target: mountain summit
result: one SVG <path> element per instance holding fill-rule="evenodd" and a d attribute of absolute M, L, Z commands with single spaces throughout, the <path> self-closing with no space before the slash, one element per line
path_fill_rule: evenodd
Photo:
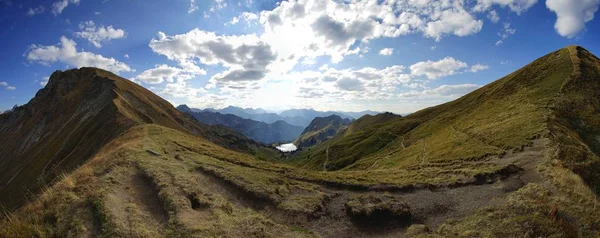
<path fill-rule="evenodd" d="M 425 109 L 403 117 L 389 113 L 361 117 L 327 140 L 288 156 L 254 145 L 246 138 L 223 128 L 200 125 L 157 96 L 125 79 L 101 70 L 86 68 L 55 73 L 47 86 L 29 103 L 0 116 L 0 142 L 5 144 L 0 152 L 0 174 L 2 205 L 17 209 L 0 222 L 0 237 L 316 237 L 598 237 L 600 233 L 600 211 L 597 207 L 600 184 L 600 60 L 582 47 L 571 46 L 548 54 L 512 73 L 451 102 Z M 307 131 L 321 131 L 340 117 L 315 120 Z M 23 206 L 18 206 L 30 194 L 32 199 Z"/>
<path fill-rule="evenodd" d="M 28 192 L 34 192 L 50 183 L 61 174 L 68 173 L 83 164 L 104 146 L 129 129 L 139 124 L 155 124 L 174 129 L 193 133 L 228 148 L 240 151 L 249 151 L 258 146 L 241 135 L 223 127 L 214 127 L 202 125 L 174 108 L 171 104 L 143 87 L 109 72 L 95 68 L 83 68 L 73 70 L 57 71 L 52 74 L 47 85 L 37 93 L 33 99 L 28 103 L 0 116 L 0 175 L 0 194 L 12 194 L 0 197 L 0 204 L 10 209 L 21 203 Z M 238 143 L 229 143 L 233 139 Z"/>

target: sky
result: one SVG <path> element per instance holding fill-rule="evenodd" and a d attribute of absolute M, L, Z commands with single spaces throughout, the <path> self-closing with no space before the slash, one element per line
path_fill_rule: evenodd
<path fill-rule="evenodd" d="M 546 54 L 569 45 L 579 45 L 596 54 L 600 54 L 600 23 L 595 18 L 600 0 L 408 0 L 340 1 L 304 0 L 293 1 L 227 0 L 0 0 L 0 112 L 27 103 L 47 82 L 53 71 L 90 66 L 106 69 L 146 87 L 175 105 L 184 104 L 197 108 L 234 106 L 280 110 L 294 108 L 312 108 L 318 110 L 358 111 L 369 110 L 408 113 L 455 99 L 508 74 Z"/>

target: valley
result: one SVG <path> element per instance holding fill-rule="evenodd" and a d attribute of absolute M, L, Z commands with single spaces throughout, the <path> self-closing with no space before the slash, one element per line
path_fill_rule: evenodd
<path fill-rule="evenodd" d="M 160 97 L 128 80 L 100 69 L 86 68 L 54 72 L 47 85 L 28 104 L 0 116 L 0 194 L 9 194 L 0 200 L 5 212 L 0 223 L 0 237 L 399 237 L 596 237 L 600 235 L 600 212 L 598 192 L 600 184 L 600 142 L 596 139 L 600 132 L 600 59 L 581 47 L 569 46 L 546 55 L 510 74 L 453 101 L 402 116 L 388 113 L 362 115 L 354 120 L 337 114 L 315 115 L 316 111 L 298 110 L 273 115 L 290 118 L 316 115 L 293 137 L 281 137 L 270 141 L 293 141 L 298 150 L 283 159 L 279 151 L 252 138 L 251 134 L 222 124 L 254 119 L 209 110 L 204 112 L 186 107 L 177 109 Z M 268 125 L 273 122 L 255 121 L 250 123 Z M 201 123 L 212 115 L 214 123 Z M 253 110 L 258 114 L 269 112 Z"/>

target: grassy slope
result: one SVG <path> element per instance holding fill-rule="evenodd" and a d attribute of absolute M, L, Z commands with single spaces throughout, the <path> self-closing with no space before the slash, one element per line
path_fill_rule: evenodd
<path fill-rule="evenodd" d="M 313 120 L 304 130 L 301 134 L 293 143 L 300 148 L 306 148 L 311 147 L 322 142 L 330 139 L 334 136 L 344 131 L 348 127 L 345 121 L 340 117 L 336 115 L 332 115 L 327 117 L 318 117 Z"/>
<path fill-rule="evenodd" d="M 132 126 L 148 123 L 152 123 L 182 131 L 189 131 L 203 137 L 208 140 L 233 150 L 253 154 L 262 159 L 273 158 L 278 153 L 273 149 L 267 149 L 237 133 L 223 127 L 201 125 L 177 110 L 169 103 L 146 89 L 128 80 L 106 71 L 93 68 L 83 68 L 78 70 L 58 71 L 53 74 L 48 85 L 37 94 L 29 103 L 10 113 L 0 115 L 0 175 L 0 193 L 9 195 L 0 197 L 0 210 L 11 210 L 22 204 L 26 197 L 36 194 L 41 188 L 50 184 L 62 173 L 68 173 L 84 163 L 102 147 Z"/>
<path fill-rule="evenodd" d="M 454 101 L 434 107 L 422 110 L 402 118 L 396 118 L 369 126 L 353 126 L 343 135 L 297 156 L 292 162 L 300 167 L 320 170 L 327 159 L 327 170 L 399 169 L 418 165 L 478 160 L 487 156 L 504 154 L 507 150 L 519 149 L 529 144 L 529 139 L 540 135 L 545 129 L 545 121 L 549 113 L 547 108 L 551 105 L 562 84 L 569 76 L 573 69 L 567 48 L 550 54 L 511 74 Z M 362 125 L 369 124 L 356 121 Z"/>
<path fill-rule="evenodd" d="M 255 204 L 268 203 L 291 213 L 316 212 L 325 197 L 317 186 L 301 181 L 280 177 L 275 173 L 260 168 L 269 165 L 247 155 L 222 148 L 204 139 L 156 125 L 141 125 L 131 129 L 101 150 L 92 160 L 45 191 L 40 198 L 24 207 L 1 223 L 0 237 L 25 236 L 78 236 L 94 234 L 111 237 L 116 236 L 193 236 L 197 237 L 232 236 L 266 236 L 299 237 L 311 235 L 300 229 L 275 223 L 252 209 L 239 209 L 230 198 L 209 189 L 210 185 L 202 183 L 202 178 L 213 177 L 239 188 L 245 195 L 243 199 Z M 158 208 L 168 219 L 161 220 L 158 216 L 152 216 L 138 200 L 120 201 L 118 197 L 126 197 L 121 190 L 128 192 L 129 188 L 125 182 L 128 175 L 139 173 L 147 179 L 148 186 L 154 190 L 153 196 L 159 197 Z M 121 204 L 127 210 L 126 216 L 114 211 L 111 207 Z M 147 153 L 147 148 L 159 151 L 162 156 L 153 156 Z"/>
<path fill-rule="evenodd" d="M 599 209 L 597 205 L 600 182 L 599 165 L 600 131 L 600 100 L 600 61 L 586 50 L 576 47 L 569 47 L 552 53 L 505 77 L 452 102 L 420 111 L 406 117 L 345 134 L 298 156 L 292 163 L 305 168 L 320 170 L 325 162 L 327 169 L 340 169 L 347 172 L 354 171 L 358 174 L 365 170 L 385 174 L 415 172 L 410 178 L 416 177 L 426 170 L 438 170 L 436 177 L 451 174 L 453 169 L 459 170 L 490 156 L 503 154 L 510 150 L 518 150 L 531 143 L 530 139 L 542 136 L 550 139 L 551 163 L 537 166 L 548 183 L 552 184 L 555 190 L 549 190 L 544 186 L 531 184 L 510 195 L 508 203 L 484 209 L 462 220 L 450 221 L 435 233 L 423 233 L 424 236 L 472 237 L 476 236 L 490 237 L 523 235 L 530 236 L 597 236 Z M 329 159 L 325 154 L 329 148 Z M 476 164 L 475 169 L 483 168 Z"/>
<path fill-rule="evenodd" d="M 599 199 L 586 183 L 594 185 L 594 168 L 584 167 L 597 161 L 594 142 L 588 139 L 596 135 L 597 101 L 585 102 L 588 97 L 566 97 L 560 100 L 558 95 L 569 93 L 580 96 L 587 87 L 573 87 L 583 84 L 596 90 L 598 78 L 591 74 L 592 84 L 570 76 L 574 69 L 570 63 L 569 50 L 564 49 L 531 64 L 531 68 L 515 72 L 506 78 L 525 78 L 516 82 L 500 80 L 454 102 L 421 111 L 407 118 L 395 119 L 360 128 L 323 144 L 334 148 L 345 142 L 349 151 L 330 151 L 330 156 L 366 153 L 346 168 L 331 158 L 334 165 L 345 169 L 329 172 L 310 171 L 259 160 L 252 156 L 222 148 L 204 139 L 161 126 L 144 125 L 133 128 L 106 146 L 88 163 L 50 188 L 37 200 L 11 215 L 0 224 L 0 236 L 55 236 L 100 234 L 106 236 L 154 236 L 179 234 L 193 236 L 311 236 L 311 232 L 297 227 L 286 218 L 271 217 L 268 209 L 254 209 L 264 203 L 285 214 L 307 214 L 319 216 L 325 203 L 334 198 L 323 186 L 364 191 L 377 188 L 392 191 L 395 196 L 415 188 L 455 186 L 471 182 L 473 178 L 492 174 L 507 167 L 480 159 L 487 154 L 503 153 L 508 149 L 518 149 L 531 143 L 530 138 L 540 135 L 550 140 L 549 162 L 537 167 L 546 180 L 540 184 L 530 184 L 509 195 L 507 202 L 484 208 L 464 218 L 448 221 L 436 230 L 428 232 L 415 226 L 408 228 L 414 235 L 428 237 L 518 237 L 566 237 L 572 235 L 595 237 L 599 235 L 600 212 L 597 206 Z M 139 173 L 147 178 L 163 212 L 150 212 L 140 200 L 128 200 L 127 177 Z M 237 188 L 244 199 L 224 193 L 224 188 Z M 130 201 L 123 209 L 128 211 L 124 216 L 112 207 Z M 158 150 L 163 156 L 150 156 L 145 149 Z M 363 149 L 375 146 L 364 142 L 377 142 L 378 149 L 371 151 Z M 578 68 L 582 71 L 598 64 L 587 64 Z M 573 108 L 578 102 L 593 106 Z M 531 85 L 541 83 L 548 87 L 538 88 Z M 565 110 L 571 117 L 562 117 Z M 324 168 L 317 161 L 314 166 Z M 480 100 L 491 97 L 496 100 Z M 312 151 L 318 156 L 318 149 Z"/>

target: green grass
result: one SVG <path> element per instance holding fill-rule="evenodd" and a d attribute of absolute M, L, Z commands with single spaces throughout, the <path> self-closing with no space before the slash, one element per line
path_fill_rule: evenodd
<path fill-rule="evenodd" d="M 366 126 L 368 123 L 358 120 L 344 134 L 291 158 L 289 163 L 298 167 L 317 170 L 362 170 L 401 169 L 427 163 L 439 163 L 457 161 L 476 161 L 491 156 L 501 155 L 511 150 L 519 150 L 531 143 L 531 139 L 539 136 L 547 132 L 546 122 L 550 113 L 548 108 L 554 104 L 555 97 L 573 70 L 568 49 L 563 49 L 543 57 L 515 72 L 454 101 L 416 112 L 405 117 L 377 121 L 377 116 L 364 119 L 379 122 Z"/>
<path fill-rule="evenodd" d="M 385 115 L 364 117 L 354 123 L 343 134 L 301 153 L 285 164 L 273 163 L 271 152 L 241 140 L 237 151 L 218 144 L 239 141 L 235 135 L 223 139 L 196 136 L 166 125 L 144 124 L 129 129 L 99 150 L 87 163 L 70 173 L 61 177 L 31 202 L 0 221 L 0 237 L 54 237 L 98 235 L 108 237 L 150 237 L 154 236 L 211 237 L 312 237 L 316 234 L 287 220 L 269 216 L 269 212 L 302 216 L 327 216 L 326 205 L 335 190 L 349 196 L 346 206 L 360 214 L 376 211 L 406 212 L 403 202 L 374 191 L 382 190 L 403 192 L 426 188 L 434 189 L 477 184 L 477 179 L 490 179 L 515 167 L 488 160 L 512 151 L 519 151 L 532 143 L 532 139 L 544 137 L 549 141 L 547 152 L 549 162 L 538 166 L 543 182 L 528 185 L 508 195 L 506 202 L 491 205 L 465 217 L 448 221 L 437 229 L 430 230 L 414 224 L 407 229 L 419 237 L 519 237 L 523 236 L 566 237 L 573 235 L 584 237 L 598 237 L 600 228 L 598 199 L 600 134 L 600 101 L 600 67 L 597 60 L 581 49 L 574 65 L 569 50 L 563 49 L 543 57 L 524 68 L 452 102 L 423 110 L 402 118 Z M 151 192 L 150 199 L 140 199 L 127 181 L 134 174 L 142 174 Z M 369 192 L 373 197 L 354 196 L 346 190 Z M 143 202 L 155 199 L 157 211 L 150 211 Z M 166 220 L 145 219 L 165 213 Z M 121 210 L 115 208 L 115 201 L 125 201 Z M 158 151 L 160 156 L 151 156 L 146 149 Z"/>

